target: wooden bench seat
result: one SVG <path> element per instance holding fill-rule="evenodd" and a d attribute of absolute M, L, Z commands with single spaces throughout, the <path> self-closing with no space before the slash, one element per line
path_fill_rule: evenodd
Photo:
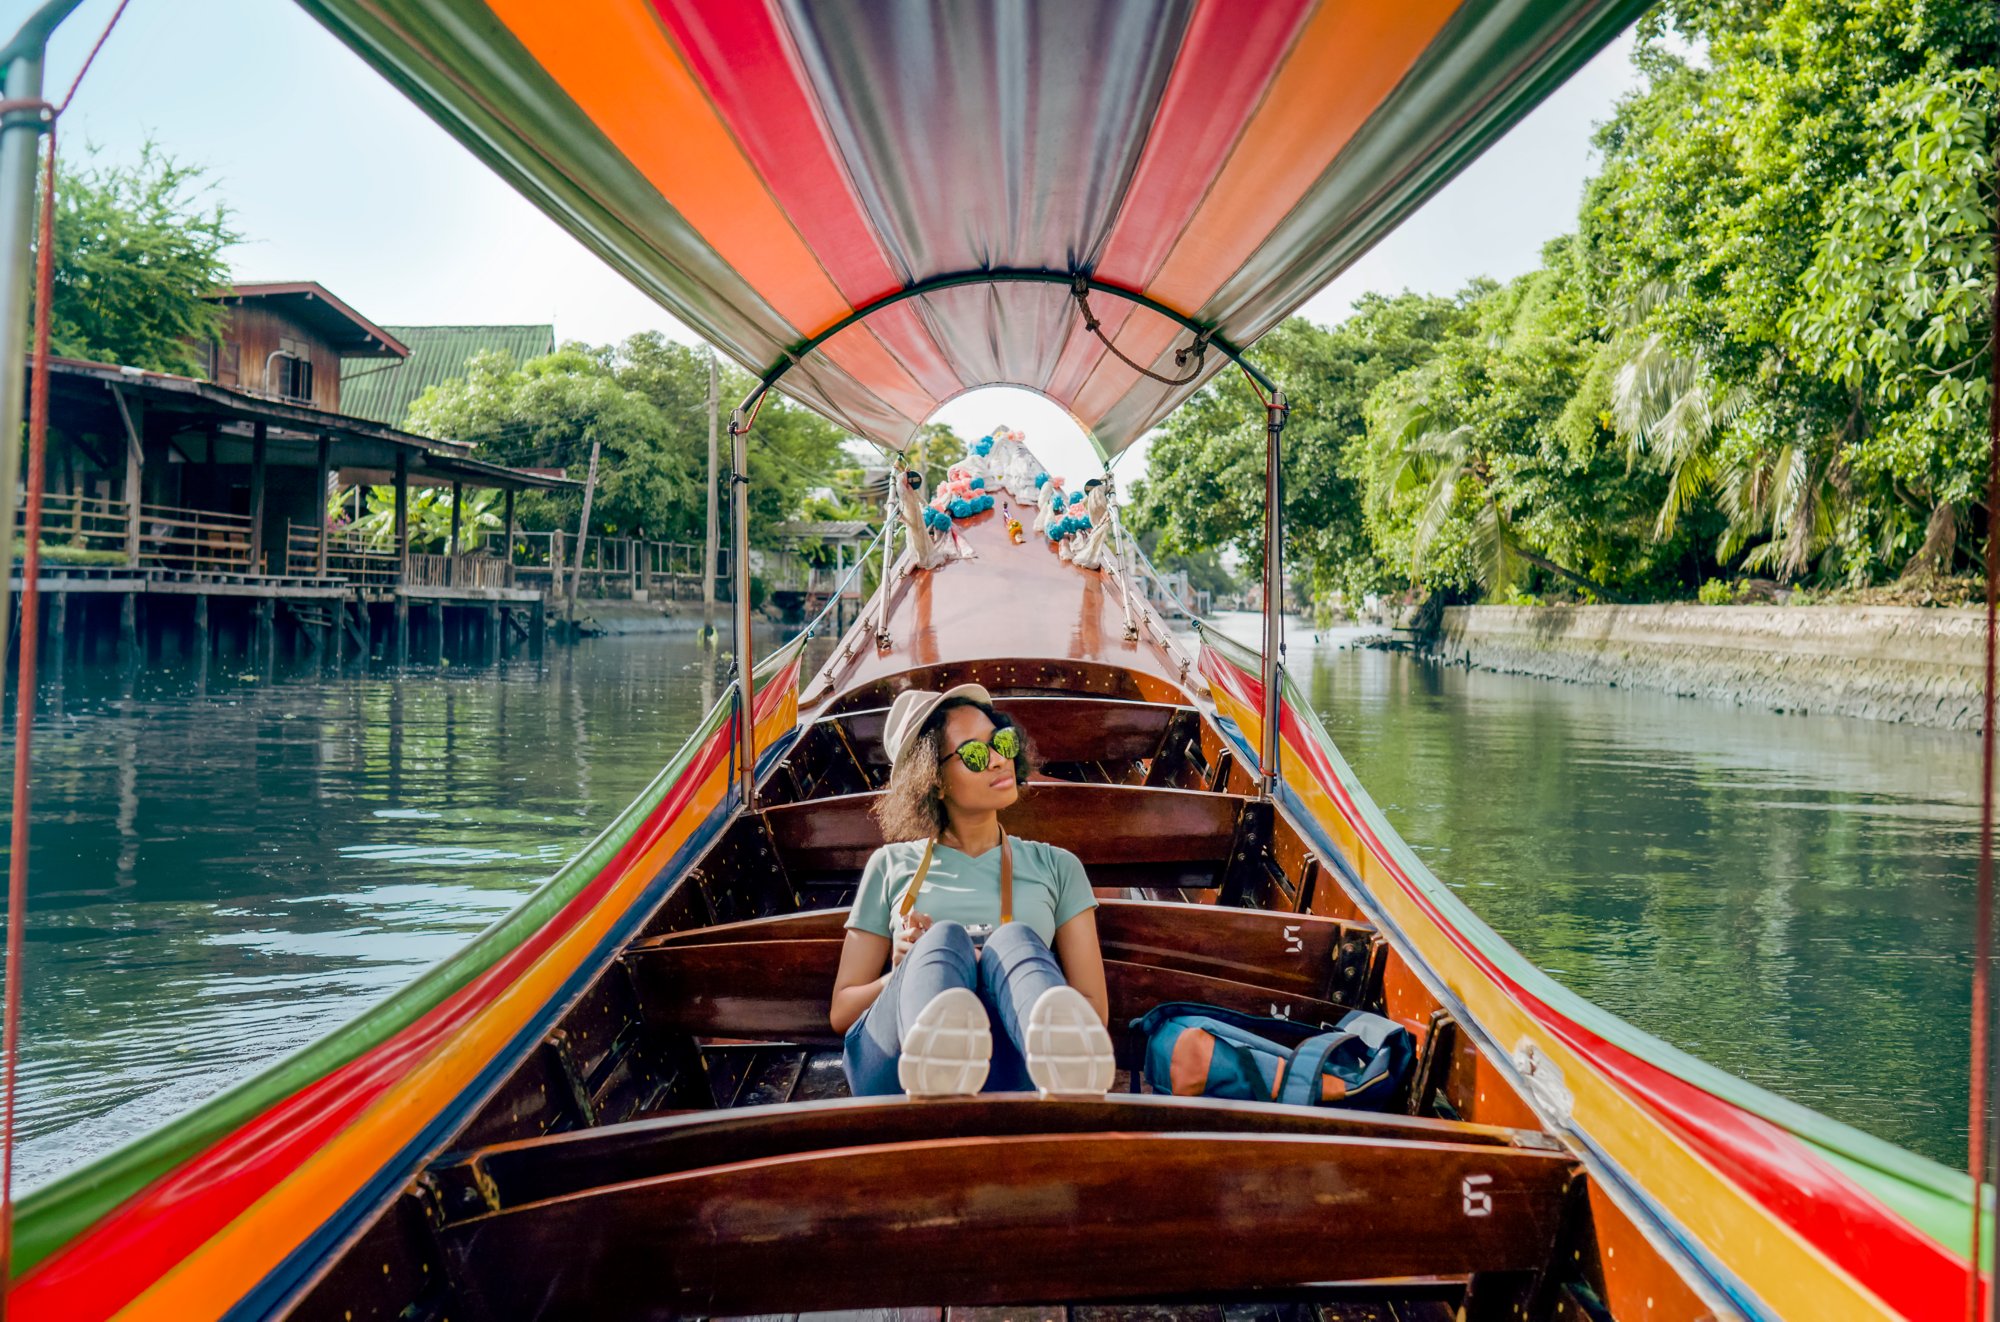
<path fill-rule="evenodd" d="M 1305 1022 L 1331 1022 L 1359 1003 L 1376 938 L 1368 926 L 1321 918 L 1199 905 L 1106 900 L 1097 911 L 1114 1030 L 1168 1001 L 1195 1001 L 1257 1014 L 1281 1014 Z M 844 934 L 844 910 L 799 913 L 674 933 L 635 942 L 622 956 L 633 976 L 647 1023 L 655 1030 L 703 1036 L 837 1045 L 827 1014 Z"/>
<path fill-rule="evenodd" d="M 491 1145 L 443 1157 L 430 1168 L 445 1219 L 457 1221 L 625 1181 L 818 1150 L 955 1137 L 1012 1137 L 1031 1134 L 1146 1133 L 1249 1133 L 1431 1142 L 1560 1151 L 1557 1139 L 1535 1131 L 1410 1116 L 1213 1099 L 1142 1095 L 1044 1099 L 1026 1093 L 915 1100 L 902 1097 L 848 1098 L 697 1112 Z"/>
<path fill-rule="evenodd" d="M 562 1158 L 538 1163 L 520 1147 L 476 1155 L 447 1185 L 448 1196 L 481 1206 L 474 1215 L 449 1218 L 436 1237 L 453 1279 L 468 1286 L 473 1315 L 493 1319 L 587 1316 L 614 1319 L 940 1304 L 990 1305 L 1028 1298 L 1111 1299 L 1295 1287 L 1321 1282 L 1535 1272 L 1550 1262 L 1574 1161 L 1546 1147 L 1407 1129 L 1414 1121 L 1298 1109 L 1259 1133 L 1239 1113 L 1220 1129 L 1204 1128 L 1206 1104 L 969 1099 L 960 1103 L 894 1100 L 661 1120 L 640 1139 L 602 1133 L 563 1140 Z M 786 1151 L 784 1110 L 825 1115 L 809 1146 Z"/>
<path fill-rule="evenodd" d="M 1376 937 L 1372 925 L 1311 916 L 1170 902 L 1103 899 L 1096 911 L 1100 945 L 1107 959 L 1177 969 L 1275 990 L 1290 991 L 1324 1000 L 1351 1003 L 1361 989 Z M 847 913 L 845 908 L 794 913 L 736 923 L 688 929 L 642 943 L 636 949 L 780 940 L 842 940 Z"/>
<path fill-rule="evenodd" d="M 993 706 L 1014 719 L 1027 735 L 1031 752 L 1037 763 L 1086 763 L 1148 761 L 1159 753 L 1169 729 L 1178 717 L 1194 716 L 1194 708 L 1113 698 L 1031 697 L 999 697 Z M 888 707 L 877 707 L 823 718 L 821 723 L 838 723 L 860 759 L 878 776 L 887 770 L 888 760 L 882 742 Z"/>
<path fill-rule="evenodd" d="M 1249 800 L 1243 796 L 1147 786 L 1037 782 L 1000 819 L 1015 835 L 1061 846 L 1077 854 L 1097 887 L 1202 888 L 1219 886 Z M 803 886 L 829 882 L 853 884 L 871 853 L 885 841 L 871 810 L 880 795 L 872 791 L 775 806 L 762 813 L 792 879 Z"/>

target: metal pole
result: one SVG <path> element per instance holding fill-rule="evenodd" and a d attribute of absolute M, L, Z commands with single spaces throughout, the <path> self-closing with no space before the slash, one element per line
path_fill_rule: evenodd
<path fill-rule="evenodd" d="M 1279 775 L 1282 668 L 1280 660 L 1283 611 L 1281 485 L 1281 438 L 1288 411 L 1282 390 L 1273 390 L 1267 402 L 1265 543 L 1263 585 L 1264 628 L 1262 678 L 1264 695 L 1262 743 L 1260 753 L 1260 798 L 1268 802 L 1274 798 Z"/>
<path fill-rule="evenodd" d="M 876 624 L 876 645 L 882 649 L 890 648 L 892 640 L 888 630 L 893 563 L 893 549 L 900 492 L 897 486 L 904 480 L 902 469 L 892 468 L 887 499 L 885 505 L 885 525 L 883 533 L 883 558 L 880 585 L 880 604 Z"/>
<path fill-rule="evenodd" d="M 704 633 L 711 632 L 714 609 L 718 548 L 718 497 L 717 490 L 718 464 L 719 386 L 717 362 L 712 349 L 709 354 L 708 415 L 705 521 L 702 600 Z"/>
<path fill-rule="evenodd" d="M 331 479 L 331 438 L 323 433 L 318 439 L 316 473 L 315 520 L 317 531 L 315 550 L 315 575 L 320 578 L 327 577 L 329 542 L 329 523 L 328 504 Z M 289 538 L 286 555 L 289 561 Z"/>
<path fill-rule="evenodd" d="M 731 546 L 733 641 L 737 671 L 737 710 L 736 769 L 739 795 L 746 811 L 756 811 L 754 704 L 748 529 L 747 421 L 742 410 L 733 411 L 730 429 L 732 443 L 731 502 Z"/>
<path fill-rule="evenodd" d="M 1114 481 L 1108 472 L 1105 480 L 1111 549 L 1118 562 L 1113 576 L 1122 576 L 1121 591 L 1124 619 L 1124 636 L 1129 641 L 1138 640 L 1139 632 L 1133 597 L 1136 575 L 1129 540 L 1122 526 Z"/>
<path fill-rule="evenodd" d="M 20 447 L 13 438 L 25 413 L 25 380 L 28 351 L 28 312 L 31 281 L 30 236 L 33 228 L 37 162 L 43 125 L 39 113 L 20 110 L 0 121 L 0 416 L 10 440 L 0 446 L 0 517 L 5 519 L 9 567 L 16 537 Z M 40 100 L 42 93 L 43 47 L 37 42 L 31 54 L 22 54 L 6 66 L 3 93 L 8 100 Z M 0 659 L 5 657 L 12 625 L 11 573 L 0 574 Z"/>
<path fill-rule="evenodd" d="M 565 610 L 565 631 L 572 630 L 584 555 L 586 549 L 600 454 L 600 440 L 593 436 L 589 458 L 579 528 Z M 600 538 L 599 569 L 602 570 L 602 544 Z"/>

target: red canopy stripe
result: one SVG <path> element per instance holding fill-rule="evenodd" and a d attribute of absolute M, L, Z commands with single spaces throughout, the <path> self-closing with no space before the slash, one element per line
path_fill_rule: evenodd
<path fill-rule="evenodd" d="M 653 0 L 690 70 L 704 85 L 719 114 L 803 240 L 812 249 L 851 308 L 861 308 L 902 288 L 829 140 L 823 118 L 807 90 L 792 41 L 765 0 Z M 936 343 L 912 316 L 871 319 L 867 326 L 934 404 L 959 388 Z"/>
<path fill-rule="evenodd" d="M 1139 291 L 1145 291 L 1197 210 L 1269 88 L 1313 6 L 1312 0 L 1279 0 L 1248 7 L 1223 0 L 1203 0 L 1193 17 L 1159 107 L 1144 151 L 1095 274 L 1106 282 Z M 1104 352 L 1100 340 L 1078 325 L 1044 387 L 1057 401 L 1073 402 Z M 1131 314 L 1132 304 L 1115 303 L 1097 310 L 1106 334 L 1116 338 Z"/>
<path fill-rule="evenodd" d="M 1272 86 L 1214 180 L 1201 206 L 1144 292 L 1160 302 L 1192 314 L 1243 265 L 1274 226 L 1311 188 L 1377 106 L 1407 74 L 1457 8 L 1457 0 L 1412 0 L 1392 7 L 1367 0 L 1326 0 L 1300 33 Z M 1133 385 L 1129 367 L 1102 362 L 1077 394 L 1076 412 L 1100 420 Z M 1153 362 L 1173 344 L 1180 329 L 1156 318 L 1135 318 L 1117 340 L 1120 350 L 1139 362 Z M 1359 63 L 1348 58 L 1354 50 L 1369 50 L 1372 58 Z M 1349 76 L 1328 76 L 1336 68 Z"/>
<path fill-rule="evenodd" d="M 666 37 L 657 14 L 644 0 L 576 0 L 559 7 L 530 0 L 492 0 L 492 10 L 579 107 L 682 216 L 803 338 L 833 324 L 853 309 L 729 132 L 707 95 Z M 869 333 L 830 342 L 825 355 L 913 425 L 927 417 L 935 402 Z"/>

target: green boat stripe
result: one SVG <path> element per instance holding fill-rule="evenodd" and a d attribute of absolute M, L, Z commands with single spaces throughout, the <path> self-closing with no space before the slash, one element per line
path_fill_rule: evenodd
<path fill-rule="evenodd" d="M 416 980 L 340 1028 L 168 1124 L 31 1192 L 20 1201 L 16 1225 L 15 1275 L 23 1274 L 155 1181 L 245 1125 L 272 1106 L 360 1058 L 418 1020 L 506 956 L 546 924 L 601 872 L 661 803 L 706 742 L 722 730 L 731 712 L 732 694 L 717 702 L 670 762 L 620 815 L 522 904 Z"/>
<path fill-rule="evenodd" d="M 1286 673 L 1282 695 L 1291 712 L 1322 749 L 1358 811 L 1404 873 L 1461 934 L 1526 989 L 1583 1028 L 1656 1065 L 1684 1081 L 1785 1130 L 1924 1233 L 1956 1253 L 1969 1251 L 1970 1177 L 1746 1082 L 1637 1028 L 1549 977 L 1494 931 L 1430 871 L 1369 796 L 1308 702 Z M 1254 677 L 1261 673 L 1261 653 L 1210 628 L 1200 631 L 1203 647 L 1213 647 L 1228 663 Z"/>

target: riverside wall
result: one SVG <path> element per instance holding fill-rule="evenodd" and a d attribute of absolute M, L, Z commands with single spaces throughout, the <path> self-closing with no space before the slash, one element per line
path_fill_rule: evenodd
<path fill-rule="evenodd" d="M 1637 687 L 1763 709 L 1829 713 L 1977 732 L 1981 719 L 1985 645 L 1983 611 L 1908 607 L 1662 605 L 1658 606 L 1449 607 L 1426 651 L 1439 662 L 1573 682 Z"/>

